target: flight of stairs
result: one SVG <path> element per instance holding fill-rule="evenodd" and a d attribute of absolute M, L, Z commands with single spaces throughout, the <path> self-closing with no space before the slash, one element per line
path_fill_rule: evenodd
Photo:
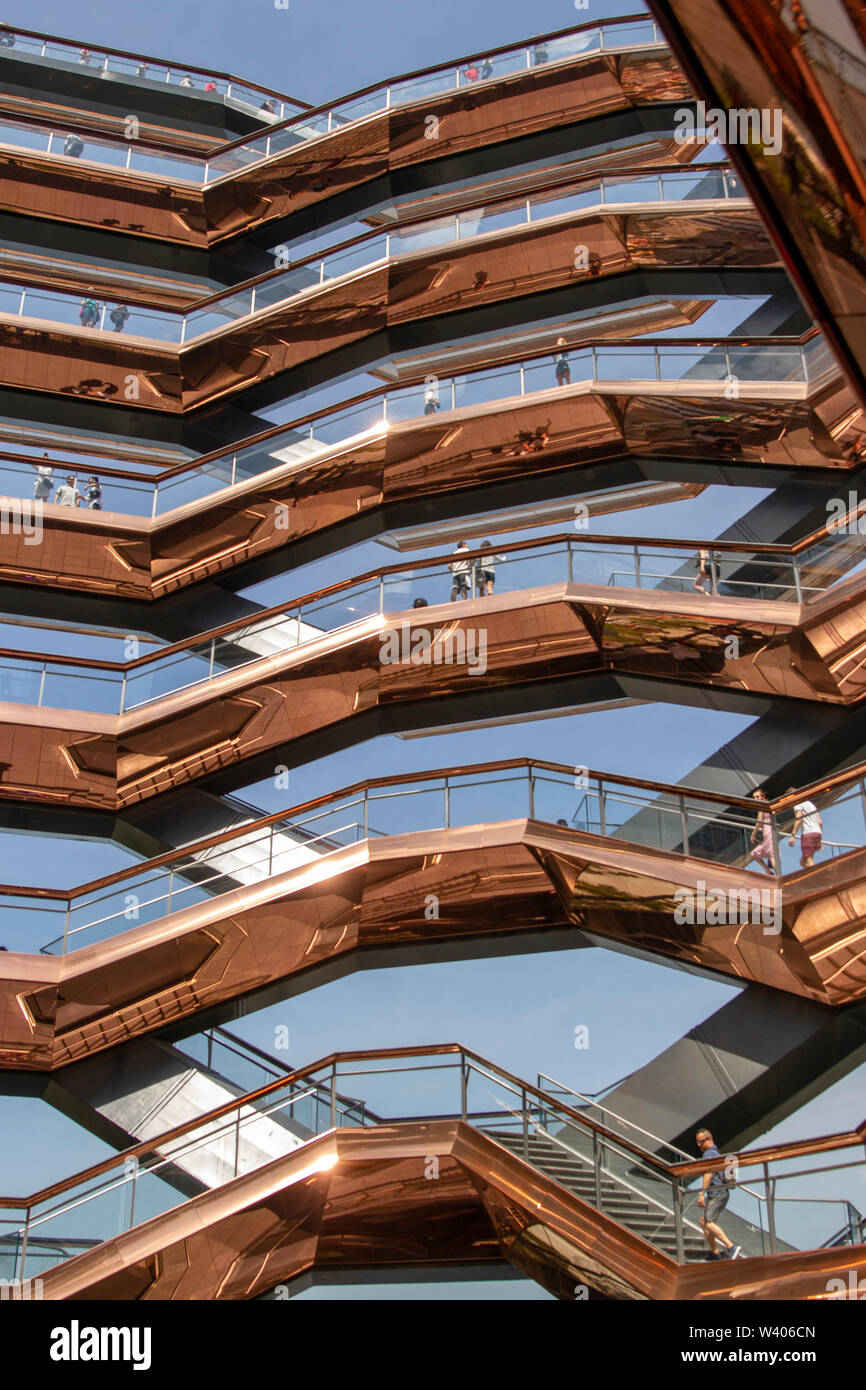
<path fill-rule="evenodd" d="M 601 1212 L 676 1260 L 677 1256 L 674 1217 L 641 1196 L 605 1170 L 601 1183 Z M 591 1165 L 573 1151 L 537 1132 L 528 1139 L 528 1162 L 595 1208 L 596 1204 L 595 1180 Z M 705 1260 L 709 1249 L 691 1217 L 684 1220 L 684 1254 L 686 1260 Z M 523 1136 L 484 1128 L 486 1134 L 518 1157 L 523 1158 Z"/>

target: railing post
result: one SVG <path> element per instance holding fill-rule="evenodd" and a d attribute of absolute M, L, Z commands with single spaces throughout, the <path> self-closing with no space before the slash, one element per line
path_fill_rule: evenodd
<path fill-rule="evenodd" d="M 771 831 L 772 839 L 774 872 L 777 877 L 781 875 L 780 843 L 777 820 L 775 813 L 770 812 Z"/>
<path fill-rule="evenodd" d="M 330 1099 L 330 1128 L 336 1128 L 336 1087 L 337 1065 L 338 1064 L 334 1063 L 331 1072 Z"/>
<path fill-rule="evenodd" d="M 569 536 L 567 543 L 568 571 L 568 581 L 569 583 L 573 582 L 573 559 L 572 538 Z"/>
<path fill-rule="evenodd" d="M 240 1108 L 238 1108 L 236 1116 L 235 1150 L 234 1171 L 234 1176 L 237 1177 L 239 1172 L 239 1141 L 240 1119 Z"/>
<path fill-rule="evenodd" d="M 764 1179 L 767 1203 L 769 1254 L 776 1254 L 775 1209 L 774 1205 L 775 1197 L 775 1181 L 770 1179 L 768 1163 L 764 1161 L 763 1165 Z"/>
<path fill-rule="evenodd" d="M 174 871 L 173 868 L 169 870 L 169 888 L 167 902 L 167 912 L 170 914 L 173 889 L 173 877 Z"/>
<path fill-rule="evenodd" d="M 210 644 L 210 653 L 208 678 L 209 680 L 213 678 L 214 671 L 215 651 L 215 638 L 212 638 Z"/>
<path fill-rule="evenodd" d="M 660 383 L 662 379 L 661 368 L 661 356 L 660 347 L 656 344 L 653 349 L 656 372 L 656 378 Z"/>
<path fill-rule="evenodd" d="M 636 543 L 633 548 L 634 556 L 635 579 L 637 588 L 641 588 L 641 579 L 640 556 L 639 548 Z"/>
<path fill-rule="evenodd" d="M 447 774 L 444 780 L 444 794 L 445 816 L 445 829 L 450 828 L 450 783 Z"/>
<path fill-rule="evenodd" d="M 41 707 L 42 703 L 47 670 L 47 663 L 43 661 L 42 668 L 37 703 L 37 707 Z"/>
<path fill-rule="evenodd" d="M 63 944 L 63 954 L 67 953 L 68 937 L 70 925 L 71 909 L 70 900 L 67 900 L 67 904 L 65 912 Z"/>
<path fill-rule="evenodd" d="M 521 396 L 526 394 L 525 385 L 525 364 L 521 361 L 520 368 L 520 392 Z"/>
<path fill-rule="evenodd" d="M 685 799 L 684 795 L 680 794 L 678 798 L 680 808 L 682 843 L 682 851 L 685 856 L 688 856 L 689 852 L 688 818 Z"/>
<path fill-rule="evenodd" d="M 369 826 L 368 818 L 369 808 L 369 789 L 365 786 L 363 801 L 363 821 L 364 839 L 368 838 Z"/>
<path fill-rule="evenodd" d="M 677 1263 L 685 1264 L 683 1218 L 683 1196 L 678 1175 L 674 1174 L 672 1179 L 673 1189 L 673 1209 L 675 1229 Z"/>
<path fill-rule="evenodd" d="M 24 1225 L 24 1231 L 20 1249 L 19 1268 L 18 1278 L 23 1284 L 31 1216 L 31 1210 L 28 1206 L 26 1213 Z"/>
<path fill-rule="evenodd" d="M 127 687 L 128 672 L 124 670 L 121 680 L 121 686 L 119 704 L 119 713 L 123 714 L 125 710 L 125 706 Z"/>
<path fill-rule="evenodd" d="M 461 1119 L 465 1124 L 468 1114 L 468 1066 L 464 1054 L 461 1054 Z"/>
<path fill-rule="evenodd" d="M 709 551 L 709 561 L 711 588 L 711 592 L 714 596 L 718 596 L 719 592 L 718 586 L 719 582 L 718 557 L 716 551 Z"/>
<path fill-rule="evenodd" d="M 600 835 L 605 837 L 606 833 L 606 823 L 604 799 L 603 779 L 599 778 L 598 784 Z"/>
<path fill-rule="evenodd" d="M 523 1152 L 523 1159 L 528 1162 L 529 1156 L 529 1129 L 528 1120 L 527 1097 L 525 1087 L 521 1090 L 522 1108 Z"/>
<path fill-rule="evenodd" d="M 597 1131 L 593 1130 L 592 1137 L 592 1159 L 594 1179 L 594 1193 L 596 1210 L 601 1211 L 602 1207 L 601 1178 L 598 1147 L 598 1138 Z"/>
<path fill-rule="evenodd" d="M 534 820 L 535 814 L 535 785 L 534 770 L 530 766 L 529 773 L 529 817 Z"/>
<path fill-rule="evenodd" d="M 802 586 L 799 565 L 799 557 L 793 556 L 793 572 L 795 592 L 796 598 L 798 603 L 802 603 L 803 599 Z"/>

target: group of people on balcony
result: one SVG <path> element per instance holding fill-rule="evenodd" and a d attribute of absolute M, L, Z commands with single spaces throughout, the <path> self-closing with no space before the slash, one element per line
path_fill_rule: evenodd
<path fill-rule="evenodd" d="M 449 566 L 452 580 L 451 603 L 470 598 L 473 570 L 475 581 L 475 594 L 480 597 L 493 595 L 495 583 L 495 561 L 504 561 L 505 555 L 494 554 L 490 541 L 485 540 L 480 543 L 480 550 L 491 551 L 489 555 L 479 556 L 472 561 L 468 558 L 469 546 L 465 540 L 460 540 L 454 553 L 454 558 Z"/>
<path fill-rule="evenodd" d="M 91 293 L 82 298 L 79 311 L 79 316 L 82 327 L 89 328 L 98 326 L 102 312 L 102 305 Z M 113 326 L 113 331 L 122 332 L 130 315 L 130 311 L 126 305 L 118 303 L 109 313 L 108 317 Z"/>
<path fill-rule="evenodd" d="M 78 490 L 76 474 L 67 475 L 64 483 L 55 486 L 53 465 L 45 461 L 50 456 L 43 454 L 43 461 L 35 465 L 36 475 L 34 486 L 34 500 L 45 502 L 51 501 L 56 505 L 74 507 L 84 506 L 92 510 L 102 510 L 102 488 L 96 475 L 91 475 L 83 486 L 83 492 Z"/>
<path fill-rule="evenodd" d="M 797 837 L 801 839 L 801 867 L 808 868 L 814 865 L 815 855 L 822 849 L 822 818 L 815 804 L 808 798 L 794 805 L 794 823 L 789 835 L 789 845 L 793 846 Z M 758 814 L 751 836 L 751 859 L 760 864 L 768 875 L 775 875 L 776 869 L 773 836 L 773 818 L 769 809 L 761 809 Z M 759 788 L 753 792 L 753 798 L 760 802 L 767 802 L 766 792 Z M 795 788 L 789 787 L 786 794 L 794 794 Z"/>

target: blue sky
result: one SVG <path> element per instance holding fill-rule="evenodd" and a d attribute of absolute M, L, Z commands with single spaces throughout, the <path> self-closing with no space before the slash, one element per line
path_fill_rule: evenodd
<path fill-rule="evenodd" d="M 341 1047 L 368 1047 L 459 1040 L 531 1080 L 540 1069 L 583 1091 L 595 1091 L 647 1061 L 731 997 L 732 988 L 600 950 L 370 972 L 356 974 L 258 1014 L 236 1030 L 265 1048 L 272 1048 L 276 1026 L 289 1025 L 292 1058 L 300 1064 Z M 290 0 L 289 10 L 276 10 L 271 0 L 211 0 L 207 6 L 180 6 L 173 0 L 132 7 L 81 0 L 72 8 L 43 0 L 9 0 L 2 16 L 11 24 L 231 72 L 317 103 L 400 73 L 551 30 L 641 9 L 593 0 L 590 9 L 577 11 L 569 0 L 537 0 L 530 8 L 516 0 L 435 0 Z M 674 781 L 749 723 L 743 716 L 662 706 L 645 707 L 420 740 L 380 740 L 292 772 L 289 794 L 261 788 L 258 801 L 269 810 L 383 772 L 529 754 Z M 0 1099 L 0 1190 L 12 1194 L 58 1179 L 109 1151 L 42 1102 Z M 114 846 L 3 836 L 8 880 L 69 885 L 109 871 L 127 860 Z M 714 495 L 692 503 L 604 520 L 594 530 L 714 535 L 761 494 Z M 774 1131 L 780 1137 L 847 1128 L 862 1118 L 863 1068 Z M 313 588 L 326 570 L 331 580 L 395 558 L 371 542 L 319 566 L 276 580 L 256 595 L 271 604 Z M 524 1283 L 433 1290 L 441 1297 L 538 1297 L 534 1286 Z M 589 1026 L 590 1049 L 575 1051 L 574 1029 Z M 408 1289 L 367 1288 L 360 1296 L 407 1296 Z M 354 1291 L 326 1290 L 305 1297 L 347 1297 Z"/>

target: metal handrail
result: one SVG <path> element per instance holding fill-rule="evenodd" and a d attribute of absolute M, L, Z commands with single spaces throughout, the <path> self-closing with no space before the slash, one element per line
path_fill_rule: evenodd
<path fill-rule="evenodd" d="M 341 1063 L 350 1062 L 412 1059 L 448 1056 L 456 1059 L 449 1066 L 474 1069 L 522 1095 L 524 1114 L 529 1096 L 541 1102 L 544 1109 L 555 1109 L 565 1118 L 619 1150 L 638 1158 L 642 1164 L 675 1183 L 708 1173 L 722 1171 L 729 1159 L 699 1160 L 683 1164 L 669 1164 L 514 1075 L 470 1049 L 455 1043 L 396 1049 L 374 1049 L 333 1054 L 168 1131 L 25 1198 L 0 1197 L 0 1209 L 26 1210 L 28 1224 L 34 1207 L 95 1178 L 123 1169 L 128 1175 L 130 1164 L 150 1155 L 160 1164 L 172 1161 L 162 1152 L 167 1144 L 251 1107 L 289 1085 L 312 1083 L 312 1090 L 326 1089 L 329 1078 L 332 1096 Z M 768 1163 L 862 1145 L 866 1131 L 866 1120 L 857 1130 L 792 1142 L 738 1155 L 739 1167 L 762 1165 L 768 1182 Z M 75 1206 L 106 1190 L 101 1187 L 73 1201 Z M 248 1118 L 252 1121 L 267 1111 L 253 1110 Z M 832 1172 L 852 1165 L 835 1165 Z M 316 1074 L 324 1074 L 318 1082 L 311 1081 Z M 400 1073 L 416 1068 L 399 1068 Z M 212 1130 L 204 1139 L 213 1138 Z"/>
<path fill-rule="evenodd" d="M 442 222 L 442 212 L 431 212 L 416 217 L 390 232 L 377 227 L 351 237 L 328 248 L 294 260 L 287 266 L 280 266 L 187 304 L 181 311 L 164 306 L 164 317 L 185 324 L 188 319 L 271 282 L 309 267 L 322 267 L 331 258 L 360 246 L 384 240 L 385 254 L 341 274 L 356 274 L 367 271 L 381 260 L 398 261 L 400 253 L 391 255 L 390 236 L 406 237 L 415 229 Z M 678 166 L 635 166 L 606 176 L 597 172 L 547 178 L 532 188 L 533 197 L 564 188 L 575 188 L 576 197 L 584 186 L 598 186 L 601 192 L 608 186 L 631 183 L 636 179 L 658 173 L 668 179 L 682 179 L 703 173 L 720 175 L 730 170 L 727 161 L 703 165 L 691 165 L 684 169 Z M 527 200 L 510 192 L 481 196 L 461 208 L 456 218 L 479 208 L 488 209 L 504 204 L 523 205 Z M 525 225 L 531 229 L 553 221 L 584 216 L 595 211 L 597 204 L 570 212 L 528 219 Z M 321 288 L 321 284 L 310 283 L 265 306 L 268 313 L 289 298 Z M 514 233 L 514 228 L 474 233 L 473 241 L 486 237 L 502 238 Z M 658 198 L 636 201 L 652 207 L 657 203 L 682 201 L 675 198 L 665 198 L 660 189 Z M 22 279 L 0 273 L 0 283 L 22 284 Z M 64 302 L 77 300 L 80 295 L 60 293 L 52 296 Z M 133 291 L 125 300 L 144 308 Z M 232 323 L 255 311 L 252 303 L 250 310 L 232 317 Z M 432 248 L 450 245 L 454 238 L 446 238 Z M 105 299 L 117 300 L 114 286 Z M 417 250 L 401 253 L 408 257 L 418 255 Z M 3 317 L 20 317 L 23 312 L 23 301 L 18 314 Z M 707 202 L 729 201 L 715 196 Z M 219 331 L 209 328 L 205 333 Z M 614 204 L 617 209 L 626 204 Z"/>
<path fill-rule="evenodd" d="M 228 847 L 238 838 L 296 821 L 298 817 L 356 796 L 365 799 L 376 789 L 476 775 L 489 775 L 500 771 L 537 770 L 561 774 L 573 782 L 575 766 L 534 758 L 514 758 L 367 779 L 308 800 L 287 809 L 267 814 L 254 821 L 202 839 L 69 889 L 0 884 L 0 896 L 32 898 L 44 901 L 66 902 L 195 857 L 207 850 Z M 581 768 L 581 774 L 594 783 L 646 790 L 654 794 L 667 793 L 677 798 L 690 797 L 722 807 L 744 809 L 754 818 L 756 807 L 755 799 L 591 769 Z M 761 803 L 761 809 L 775 814 L 779 808 L 788 809 L 804 798 L 842 786 L 854 785 L 866 777 L 866 762 L 804 787 L 791 794 Z"/>
<path fill-rule="evenodd" d="M 31 649 L 0 647 L 0 657 L 44 663 L 48 666 L 77 668 L 125 675 L 159 664 L 176 655 L 188 654 L 235 634 L 242 637 L 252 635 L 281 618 L 294 618 L 296 613 L 324 600 L 363 586 L 370 588 L 389 577 L 447 568 L 454 559 L 454 551 L 385 566 L 345 579 L 230 622 L 123 662 L 53 653 Z M 558 548 L 593 551 L 646 549 L 687 552 L 686 560 L 700 550 L 709 548 L 721 554 L 744 557 L 744 562 L 760 566 L 772 563 L 766 556 L 775 556 L 778 564 L 791 564 L 792 584 L 783 587 L 794 588 L 794 571 L 799 572 L 799 560 L 792 547 L 753 546 L 749 543 L 684 539 L 662 540 L 651 538 L 645 540 L 593 534 L 584 536 L 559 533 L 546 538 L 506 543 L 509 557 L 531 552 L 555 553 Z M 489 550 L 478 547 L 461 552 L 461 558 L 476 563 L 490 556 Z M 816 586 L 802 586 L 812 591 L 829 594 L 837 583 L 845 582 L 846 576 L 821 589 Z M 244 665 L 270 658 L 255 653 Z M 340 629 L 324 629 L 316 633 L 317 638 Z M 217 674 L 226 675 L 241 668 L 235 665 Z M 378 610 L 356 621 L 362 622 L 378 615 Z M 667 577 L 651 574 L 648 579 L 663 579 Z M 754 581 L 764 587 L 771 587 L 764 580 Z M 727 596 L 734 602 L 739 601 L 736 596 Z M 834 539 L 831 531 L 826 538 Z"/>

